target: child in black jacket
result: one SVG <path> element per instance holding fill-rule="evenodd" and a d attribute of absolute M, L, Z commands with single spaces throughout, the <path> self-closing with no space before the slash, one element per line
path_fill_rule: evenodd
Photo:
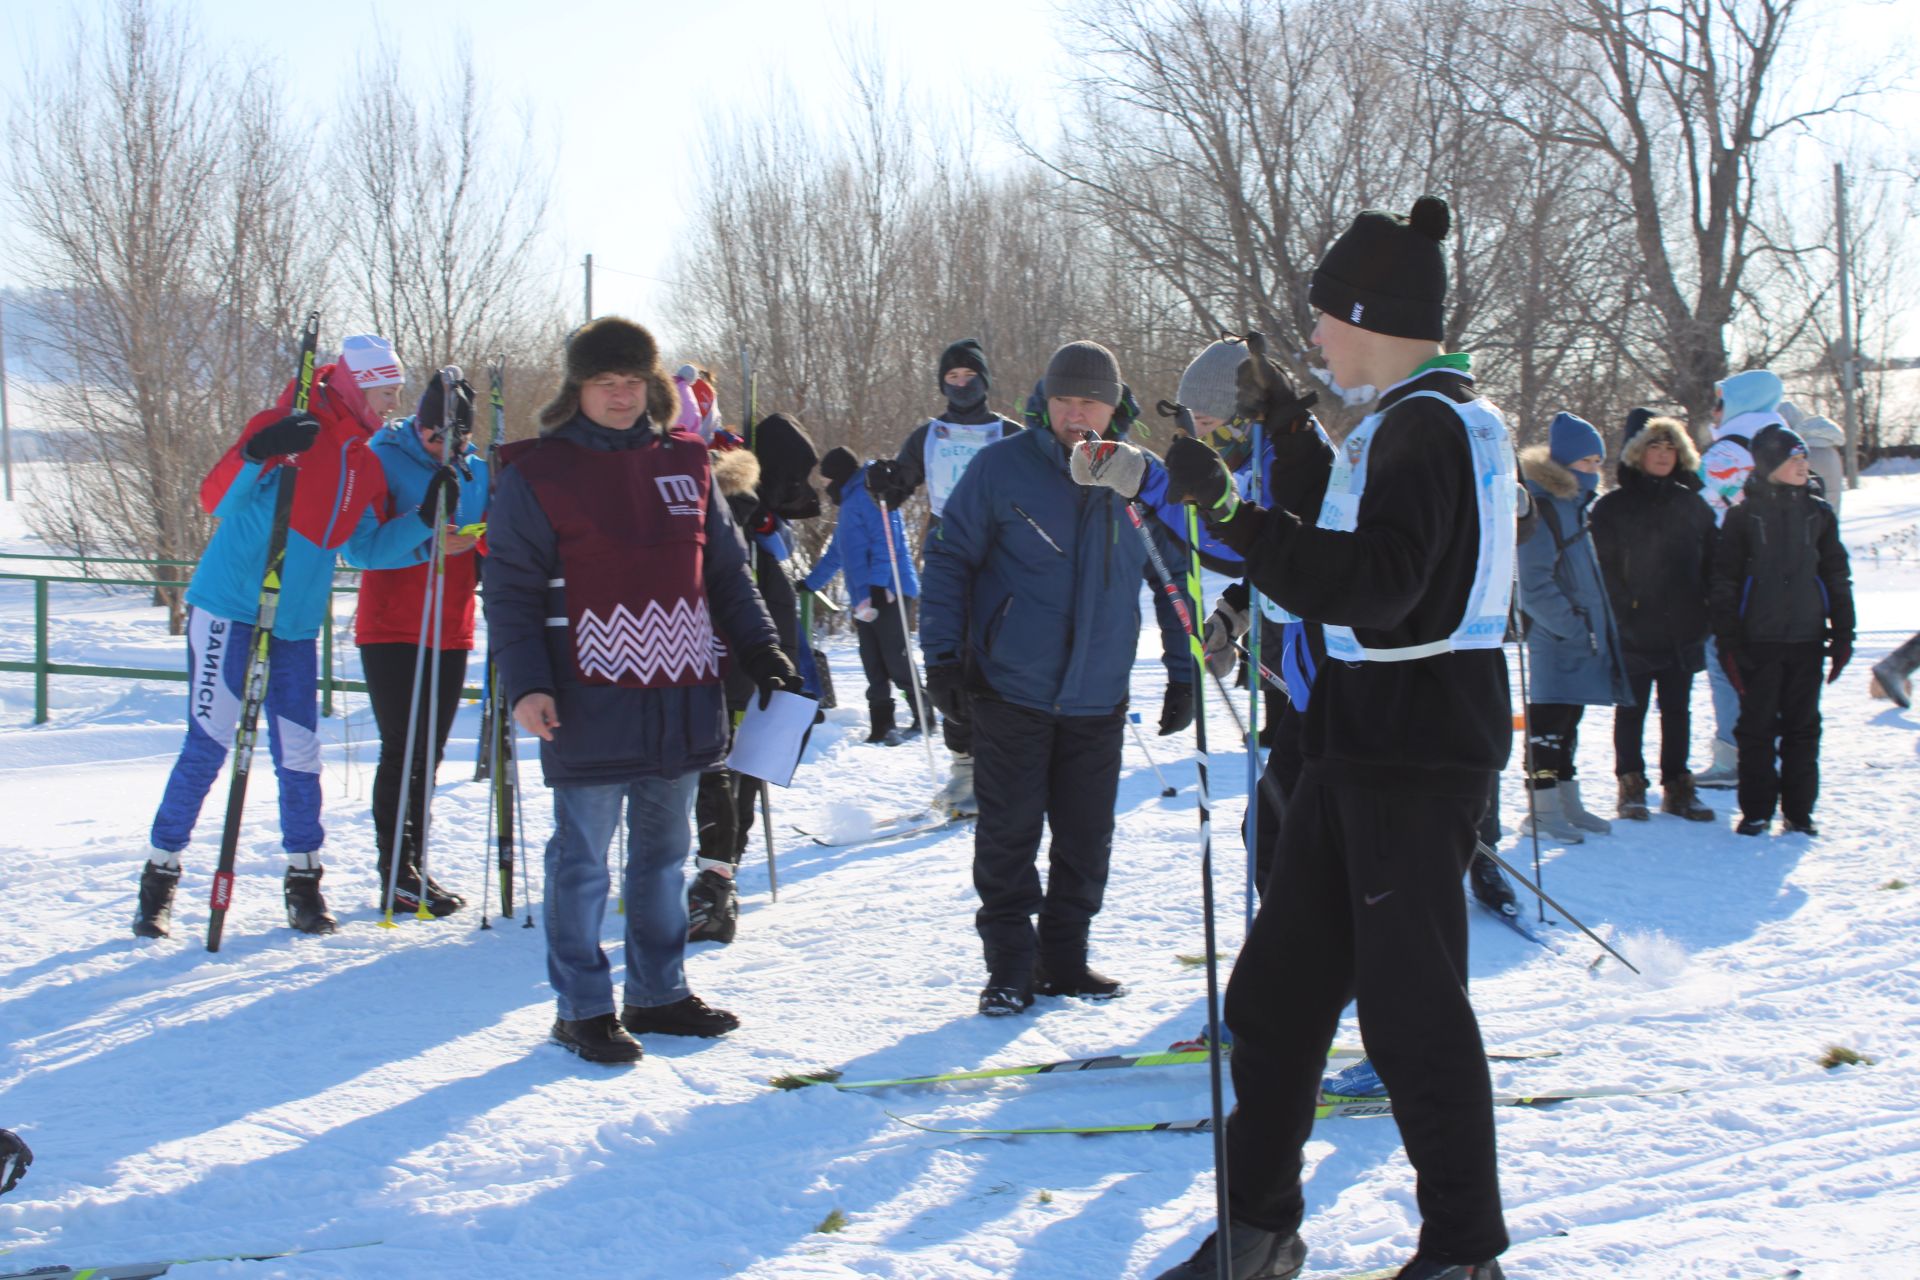
<path fill-rule="evenodd" d="M 1832 662 L 1825 682 L 1837 680 L 1852 655 L 1855 621 L 1848 560 L 1833 507 L 1808 490 L 1809 454 L 1801 437 L 1783 426 L 1768 426 L 1753 437 L 1754 470 L 1745 487 L 1746 501 L 1729 511 L 1716 548 L 1709 603 L 1719 656 L 1742 701 L 1735 736 L 1739 751 L 1739 835 L 1765 834 L 1778 801 L 1786 832 L 1818 834 L 1810 816 L 1818 793 L 1819 707 L 1823 652 Z"/>

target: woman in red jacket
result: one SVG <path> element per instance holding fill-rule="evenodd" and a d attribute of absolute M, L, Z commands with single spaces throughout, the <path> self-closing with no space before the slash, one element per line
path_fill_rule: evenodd
<path fill-rule="evenodd" d="M 418 689 L 414 686 L 422 618 L 429 590 L 429 540 L 411 567 L 364 572 L 354 630 L 381 741 L 372 799 L 382 900 L 392 882 L 395 911 L 417 911 L 423 894 L 430 914 L 445 917 L 465 905 L 464 899 L 420 873 L 420 833 L 432 780 L 428 773 L 428 724 L 434 656 L 430 649 Z M 456 389 L 449 413 L 441 376 L 431 378 L 415 415 L 388 425 L 370 444 L 381 463 L 392 502 L 414 504 L 437 469 L 456 449 L 472 478 L 463 477 L 450 514 L 438 646 L 437 722 L 432 727 L 432 760 L 440 760 L 460 701 L 474 635 L 478 536 L 455 532 L 483 522 L 489 497 L 485 464 L 466 441 L 472 424 L 472 391 L 452 368 Z M 391 874 L 403 771 L 409 788 L 399 876 Z M 409 720 L 418 717 L 411 763 L 403 769 Z M 428 645 L 436 643 L 429 618 Z"/>

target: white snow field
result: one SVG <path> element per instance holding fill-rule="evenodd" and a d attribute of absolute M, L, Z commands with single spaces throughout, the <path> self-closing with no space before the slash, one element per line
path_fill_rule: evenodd
<path fill-rule="evenodd" d="M 834 651 L 844 709 L 829 714 L 792 789 L 775 792 L 781 897 L 773 904 L 758 829 L 744 871 L 740 940 L 689 956 L 694 989 L 743 1017 L 742 1030 L 716 1042 L 650 1037 L 635 1069 L 596 1068 L 551 1045 L 541 929 L 499 919 L 481 931 L 483 788 L 469 780 L 478 713 L 463 708 L 435 808 L 434 867 L 476 905 L 442 922 L 378 929 L 368 794 L 373 736 L 364 697 L 327 722 L 328 892 L 343 924 L 336 937 L 300 938 L 285 928 L 271 772 L 256 772 L 223 952 L 202 945 L 225 786 L 216 787 L 187 860 L 171 941 L 136 943 L 128 929 L 149 822 L 181 732 L 181 685 L 55 678 L 52 723 L 33 727 L 30 676 L 0 675 L 0 1121 L 26 1137 L 38 1163 L 0 1206 L 0 1271 L 379 1243 L 270 1261 L 209 1262 L 178 1269 L 184 1277 L 752 1277 L 758 1280 L 1067 1280 L 1153 1276 L 1190 1253 L 1212 1224 L 1212 1140 L 1200 1134 L 964 1138 L 920 1132 L 889 1117 L 995 1126 L 1180 1119 L 1207 1114 L 1207 1072 L 1194 1066 L 856 1093 L 769 1088 L 778 1074 L 838 1067 L 854 1080 L 1167 1047 L 1203 1025 L 1202 917 L 1190 740 L 1146 739 L 1180 794 L 1169 800 L 1129 736 L 1109 899 L 1093 930 L 1094 962 L 1130 986 L 1113 1004 L 1042 1000 L 1028 1016 L 990 1021 L 974 1014 L 980 971 L 966 827 L 863 847 L 821 848 L 796 833 L 912 809 L 931 791 L 923 750 L 864 745 L 858 663 Z M 1635 978 L 1568 925 L 1541 926 L 1547 950 L 1474 911 L 1473 996 L 1490 1048 L 1560 1051 L 1561 1056 L 1494 1068 L 1499 1090 L 1686 1086 L 1686 1094 L 1500 1111 L 1501 1168 L 1515 1280 L 1629 1276 L 1729 1280 L 1920 1277 L 1920 887 L 1920 717 L 1867 699 L 1867 667 L 1920 625 L 1920 475 L 1874 476 L 1845 502 L 1862 622 L 1855 666 L 1827 694 L 1820 838 L 1733 836 L 1724 791 L 1715 825 L 1662 816 L 1545 856 L 1547 890 L 1637 960 Z M 1391 1119 L 1323 1121 L 1310 1147 L 1308 1278 L 1404 1261 L 1417 1232 L 1412 1183 Z M 138 594 L 54 588 L 54 655 L 98 663 L 184 664 L 183 646 Z M 1230 744 L 1214 755 L 1222 945 L 1240 940 L 1245 750 Z M 1579 759 L 1593 808 L 1611 813 L 1610 713 L 1589 714 Z M 31 655 L 31 588 L 2 582 L 0 652 Z M 1152 627 L 1141 639 L 1133 691 L 1150 736 L 1163 685 Z M 526 819 L 537 849 L 551 810 L 529 762 Z M 1697 680 L 1693 761 L 1705 761 L 1712 713 Z M 0 513 L 0 547 L 37 547 L 11 507 Z M 1875 1060 L 1829 1071 L 1818 1060 L 1835 1044 Z M 1503 799 L 1509 832 L 1522 805 L 1516 760 Z M 1216 743 L 1231 735 L 1217 698 L 1208 709 Z M 1508 834 L 1502 852 L 1531 863 L 1531 848 Z"/>

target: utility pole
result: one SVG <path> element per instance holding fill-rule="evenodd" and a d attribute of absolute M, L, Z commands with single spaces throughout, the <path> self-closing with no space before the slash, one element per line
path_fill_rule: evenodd
<path fill-rule="evenodd" d="M 594 313 L 593 302 L 593 257 L 592 253 L 586 253 L 584 261 L 584 299 L 585 321 L 590 322 L 593 318 Z"/>
<path fill-rule="evenodd" d="M 1834 173 L 1839 279 L 1840 345 L 1837 360 L 1843 400 L 1843 423 L 1847 447 L 1844 456 L 1846 487 L 1853 490 L 1859 487 L 1858 425 L 1855 402 L 1855 394 L 1859 373 L 1859 361 L 1853 347 L 1850 277 L 1851 269 L 1847 224 L 1847 210 L 1843 168 L 1836 162 Z"/>
<path fill-rule="evenodd" d="M 6 368 L 4 346 L 4 323 L 0 319 L 0 465 L 4 471 L 4 499 L 9 502 L 14 500 L 10 434 L 10 416 L 8 412 L 6 384 Z M 0 309 L 5 304 L 0 299 Z"/>

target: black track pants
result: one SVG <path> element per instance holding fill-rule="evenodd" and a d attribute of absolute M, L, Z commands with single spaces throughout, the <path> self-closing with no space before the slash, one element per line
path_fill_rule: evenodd
<path fill-rule="evenodd" d="M 409 711 L 418 647 L 408 643 L 378 643 L 360 646 L 361 659 L 381 745 L 371 796 L 379 859 L 383 861 L 391 854 L 400 796 Z M 433 656 L 429 649 L 422 673 L 413 763 L 407 771 L 411 781 L 404 848 L 408 862 L 417 860 L 420 816 L 426 804 L 428 737 L 428 692 Z M 445 745 L 459 706 L 469 654 L 463 650 L 442 650 L 440 656 L 438 719 L 433 738 L 436 761 L 444 756 Z"/>

